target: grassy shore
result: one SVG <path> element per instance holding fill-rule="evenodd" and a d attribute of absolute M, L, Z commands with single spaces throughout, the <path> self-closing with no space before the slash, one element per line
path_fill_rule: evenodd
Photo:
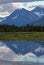
<path fill-rule="evenodd" d="M 44 40 L 44 32 L 0 32 L 0 40 Z"/>

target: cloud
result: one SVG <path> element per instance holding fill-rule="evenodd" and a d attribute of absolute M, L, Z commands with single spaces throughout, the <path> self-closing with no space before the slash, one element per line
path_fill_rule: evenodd
<path fill-rule="evenodd" d="M 2 12 L 9 11 L 9 12 L 13 9 L 13 5 L 11 3 L 7 3 L 7 4 L 0 5 L 0 11 Z"/>
<path fill-rule="evenodd" d="M 39 2 L 36 1 L 34 2 L 15 2 L 3 4 L 0 4 L 0 17 L 3 17 L 10 15 L 12 12 L 19 8 L 24 8 L 30 11 L 34 9 L 35 7 L 40 5 L 40 6 L 44 7 L 44 1 L 37 1 Z M 4 15 L 5 16 L 3 16 L 3 15 Z"/>
<path fill-rule="evenodd" d="M 27 2 L 38 1 L 44 1 L 44 0 L 0 0 L 0 4 L 12 2 Z"/>
<path fill-rule="evenodd" d="M 6 12 L 0 12 L 0 16 L 3 17 L 5 17 L 9 15 L 9 12 L 5 11 Z M 2 21 L 1 18 L 0 21 Z"/>
<path fill-rule="evenodd" d="M 3 9 L 2 5 L 1 7 L 0 5 L 0 9 Z"/>
<path fill-rule="evenodd" d="M 4 17 L 7 16 L 12 13 L 15 9 L 16 8 L 14 8 L 12 3 L 6 3 L 8 4 L 4 4 L 2 5 L 1 3 L 0 8 L 0 17 Z"/>

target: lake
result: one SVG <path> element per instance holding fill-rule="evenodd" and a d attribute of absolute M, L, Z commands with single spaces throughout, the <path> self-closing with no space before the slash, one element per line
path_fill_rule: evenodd
<path fill-rule="evenodd" d="M 0 40 L 0 60 L 5 60 L 3 59 L 8 60 L 13 59 L 11 61 L 15 61 L 15 59 L 13 60 L 14 56 L 15 56 L 17 62 L 17 60 L 20 61 L 24 61 L 37 62 L 44 63 L 44 40 Z M 13 51 L 10 51 L 11 50 Z M 2 58 L 2 56 L 3 56 L 3 57 Z M 10 59 L 7 59 L 8 58 Z"/>

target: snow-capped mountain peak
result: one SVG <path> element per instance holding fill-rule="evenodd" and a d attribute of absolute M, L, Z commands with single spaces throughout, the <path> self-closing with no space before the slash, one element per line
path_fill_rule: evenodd
<path fill-rule="evenodd" d="M 11 14 L 2 22 L 0 22 L 0 24 L 15 25 L 18 26 L 29 24 L 35 25 L 34 24 L 34 22 L 37 23 L 36 21 L 40 20 L 44 15 L 44 8 L 38 6 L 38 7 L 35 8 L 31 11 L 28 10 L 24 8 L 18 9 L 17 9 Z M 41 21 L 41 23 L 42 23 L 42 22 Z"/>
<path fill-rule="evenodd" d="M 44 47 L 40 46 L 36 49 L 35 48 L 35 52 L 41 52 L 41 54 L 44 50 Z"/>

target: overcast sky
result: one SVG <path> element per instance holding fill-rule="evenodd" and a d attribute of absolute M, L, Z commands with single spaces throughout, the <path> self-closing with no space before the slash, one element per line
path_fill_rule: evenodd
<path fill-rule="evenodd" d="M 4 3 L 15 2 L 27 2 L 38 1 L 44 1 L 44 0 L 0 0 L 0 4 Z"/>
<path fill-rule="evenodd" d="M 0 17 L 4 17 L 10 15 L 15 9 L 20 8 L 24 8 L 30 11 L 34 9 L 36 6 L 40 6 L 44 7 L 44 1 L 35 1 L 33 2 L 15 2 L 7 3 L 3 4 L 5 3 L 1 4 L 0 5 Z M 11 1 L 15 1 L 13 0 L 0 0 L 0 2 L 4 1 L 6 2 L 9 1 L 7 2 Z"/>

